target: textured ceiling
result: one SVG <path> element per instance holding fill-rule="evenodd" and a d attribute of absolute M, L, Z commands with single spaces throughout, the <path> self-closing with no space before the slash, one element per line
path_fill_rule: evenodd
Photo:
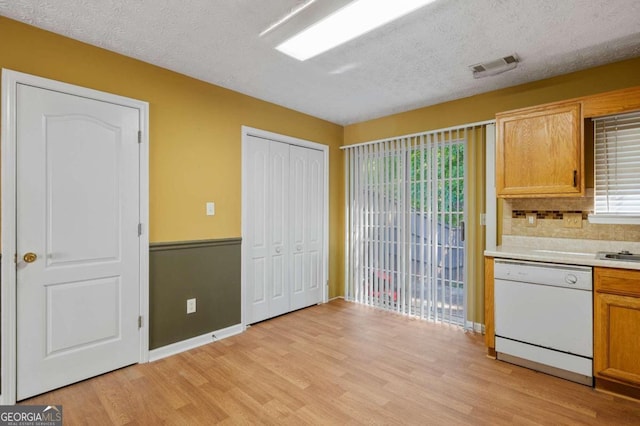
<path fill-rule="evenodd" d="M 262 37 L 260 33 L 304 1 L 297 0 L 0 0 L 0 15 L 20 21 L 255 97 L 343 125 L 549 77 L 633 57 L 640 57 L 640 0 L 438 0 L 414 13 L 310 60 L 300 62 L 276 51 L 274 47 L 300 29 L 345 4 L 348 0 L 318 0 L 289 21 Z M 474 80 L 467 66 L 503 57 L 516 52 L 522 61 L 516 70 L 493 77 Z"/>

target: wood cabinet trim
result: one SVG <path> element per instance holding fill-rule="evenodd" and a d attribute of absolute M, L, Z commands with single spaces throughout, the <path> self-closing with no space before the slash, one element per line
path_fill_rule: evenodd
<path fill-rule="evenodd" d="M 494 311 L 494 258 L 490 257 L 485 257 L 485 335 L 485 343 L 488 348 L 489 355 L 495 356 L 495 334 Z"/>
<path fill-rule="evenodd" d="M 640 388 L 626 384 L 620 383 L 619 381 L 612 379 L 599 377 L 595 377 L 595 384 L 596 390 L 607 393 L 612 394 L 633 400 L 640 400 Z"/>
<path fill-rule="evenodd" d="M 525 107 L 501 112 L 496 114 L 496 118 L 503 115 L 507 115 L 523 113 L 529 110 L 551 108 L 565 104 L 580 103 L 582 106 L 582 112 L 583 118 L 591 118 L 619 113 L 640 110 L 640 86 L 636 86 L 627 88 L 591 95 L 567 99 L 560 101 L 552 102 L 529 107 Z"/>
<path fill-rule="evenodd" d="M 583 104 L 583 114 L 585 118 L 589 118 L 639 110 L 640 110 L 640 86 L 603 93 L 581 98 L 580 99 Z"/>
<path fill-rule="evenodd" d="M 566 100 L 568 101 L 563 101 L 551 103 L 501 112 L 496 114 L 496 118 L 511 120 L 545 115 L 552 111 L 563 111 L 561 110 L 569 111 L 577 107 L 575 106 L 581 107 L 582 105 L 580 101 L 572 100 Z"/>

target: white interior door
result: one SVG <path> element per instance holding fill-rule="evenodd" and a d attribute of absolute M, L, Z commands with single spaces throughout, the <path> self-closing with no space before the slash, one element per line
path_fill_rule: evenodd
<path fill-rule="evenodd" d="M 138 323 L 140 308 L 139 246 L 138 242 L 140 150 L 138 140 L 140 125 L 139 111 L 133 108 L 20 84 L 17 89 L 17 188 L 16 215 L 17 239 L 17 400 L 22 399 L 137 362 L 139 358 L 140 338 Z"/>
<path fill-rule="evenodd" d="M 322 258 L 323 236 L 323 184 L 324 157 L 322 151 L 296 146 L 291 146 L 291 188 L 290 213 L 291 241 L 290 247 L 291 255 L 291 280 L 292 294 L 291 309 L 295 310 L 321 302 L 322 298 Z"/>

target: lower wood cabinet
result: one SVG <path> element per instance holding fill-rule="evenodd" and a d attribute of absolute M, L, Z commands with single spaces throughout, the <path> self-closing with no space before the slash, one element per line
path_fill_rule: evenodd
<path fill-rule="evenodd" d="M 622 393 L 635 398 L 640 398 L 640 271 L 596 267 L 594 271 L 594 368 L 597 388 Z"/>

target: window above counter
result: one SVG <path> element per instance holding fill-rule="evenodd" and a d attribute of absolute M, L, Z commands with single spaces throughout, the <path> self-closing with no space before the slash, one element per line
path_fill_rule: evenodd
<path fill-rule="evenodd" d="M 594 213 L 588 216 L 591 223 L 625 224 L 640 224 L 640 111 L 594 118 Z"/>

